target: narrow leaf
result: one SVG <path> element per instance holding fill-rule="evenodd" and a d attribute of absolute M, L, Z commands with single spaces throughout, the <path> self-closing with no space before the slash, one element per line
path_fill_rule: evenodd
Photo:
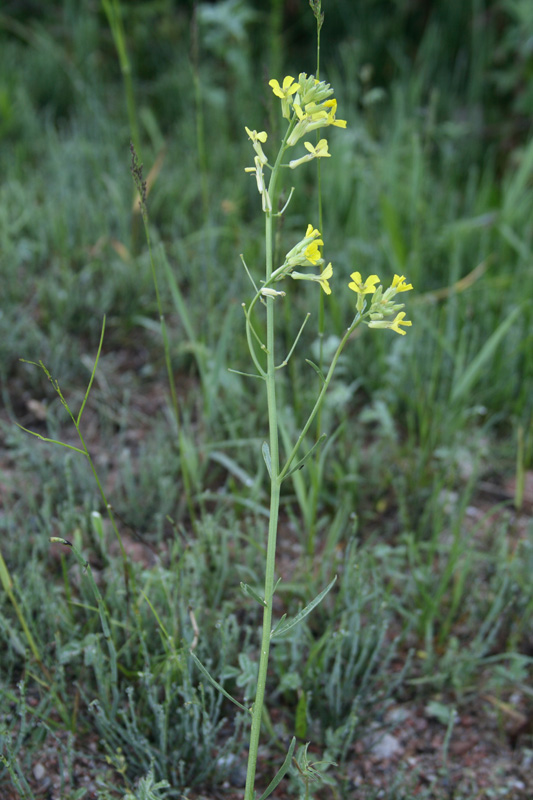
<path fill-rule="evenodd" d="M 515 321 L 522 309 L 520 306 L 515 308 L 503 322 L 498 327 L 486 342 L 477 355 L 472 361 L 455 385 L 451 394 L 451 402 L 456 401 L 470 389 L 488 360 L 493 354 L 501 340 Z"/>
<path fill-rule="evenodd" d="M 271 640 L 277 632 L 279 628 L 283 625 L 287 617 L 287 614 L 283 614 L 282 616 L 275 625 L 273 629 L 271 631 L 270 638 L 271 636 Z"/>
<path fill-rule="evenodd" d="M 260 597 L 261 596 L 247 584 L 241 582 L 240 586 L 244 594 L 252 598 L 266 609 L 267 605 L 264 599 Z"/>
<path fill-rule="evenodd" d="M 269 446 L 267 442 L 263 442 L 262 447 L 262 452 L 263 456 L 270 478 L 272 478 L 271 463 L 271 458 Z"/>
<path fill-rule="evenodd" d="M 293 737 L 286 757 L 282 765 L 271 782 L 268 786 L 264 793 L 260 796 L 259 800 L 265 800 L 274 790 L 279 784 L 287 772 L 290 766 L 296 744 L 296 737 Z"/>
<path fill-rule="evenodd" d="M 180 289 L 173 272 L 167 260 L 164 249 L 161 246 L 160 250 L 162 267 L 163 266 L 173 302 L 190 342 L 196 342 L 197 338 L 195 334 L 195 330 L 190 318 L 187 304 Z"/>
<path fill-rule="evenodd" d="M 106 320 L 106 316 L 104 314 L 102 325 L 100 340 L 94 364 L 88 386 L 80 409 L 78 415 L 76 423 L 79 426 L 82 414 L 91 390 L 102 349 L 103 344 Z"/>
<path fill-rule="evenodd" d="M 228 368 L 228 372 L 246 377 L 257 378 L 264 380 L 264 376 L 259 374 L 249 373 L 234 369 L 230 368 Z"/>
<path fill-rule="evenodd" d="M 85 451 L 79 448 L 72 445 L 67 444 L 58 440 L 51 439 L 43 436 L 42 435 L 28 429 L 18 423 L 14 423 L 22 430 L 30 434 L 35 436 L 39 439 L 45 442 L 59 445 L 75 451 L 80 453 L 85 456 L 88 454 Z"/>
<path fill-rule="evenodd" d="M 10 593 L 13 587 L 13 583 L 6 564 L 4 560 L 1 551 L 0 554 L 0 581 L 6 593 Z"/>
<path fill-rule="evenodd" d="M 295 472 L 303 467 L 305 463 L 319 446 L 327 437 L 327 433 L 323 433 L 309 451 L 283 476 L 283 480 L 284 480 Z"/>
<path fill-rule="evenodd" d="M 204 676 L 208 679 L 210 683 L 228 699 L 236 705 L 242 710 L 246 712 L 250 712 L 247 708 L 232 697 L 210 674 L 204 666 L 192 651 L 189 651 L 189 654 L 193 659 L 197 666 Z"/>
<path fill-rule="evenodd" d="M 321 601 L 331 589 L 337 580 L 337 576 L 335 576 L 328 586 L 302 610 L 294 617 L 279 624 L 271 633 L 271 638 L 279 637 L 284 635 L 292 628 L 304 619 Z"/>
<path fill-rule="evenodd" d="M 301 740 L 305 740 L 307 733 L 307 693 L 303 690 L 301 690 L 296 709 L 295 716 L 295 735 Z"/>
<path fill-rule="evenodd" d="M 209 455 L 210 459 L 218 463 L 227 469 L 227 471 L 249 488 L 254 485 L 254 480 L 245 470 L 238 465 L 236 461 L 221 451 L 212 451 Z"/>
<path fill-rule="evenodd" d="M 325 383 L 325 378 L 321 369 L 313 362 L 309 359 L 305 359 L 306 363 L 308 363 L 315 371 L 323 383 Z"/>

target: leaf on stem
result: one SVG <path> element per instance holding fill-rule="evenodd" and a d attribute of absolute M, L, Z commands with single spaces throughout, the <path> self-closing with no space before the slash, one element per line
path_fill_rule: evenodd
<path fill-rule="evenodd" d="M 265 791 L 260 797 L 259 800 L 265 800 L 271 794 L 281 781 L 290 767 L 296 743 L 296 737 L 293 737 L 286 757 L 283 763 L 273 779 Z"/>
<path fill-rule="evenodd" d="M 272 478 L 271 462 L 271 458 L 269 446 L 267 442 L 263 442 L 262 447 L 262 452 L 263 456 L 270 478 Z"/>
<path fill-rule="evenodd" d="M 78 428 L 84 408 L 88 399 L 95 375 L 101 353 L 104 337 L 106 318 L 104 314 L 102 325 L 100 340 L 95 360 L 90 379 L 76 422 L 76 428 Z"/>
<path fill-rule="evenodd" d="M 260 597 L 261 596 L 247 584 L 241 582 L 240 586 L 244 594 L 252 598 L 262 606 L 266 608 L 267 605 L 264 599 Z"/>
<path fill-rule="evenodd" d="M 284 480 L 295 472 L 303 467 L 305 463 L 320 445 L 327 437 L 327 433 L 323 433 L 316 442 L 310 450 L 284 475 L 282 480 Z"/>
<path fill-rule="evenodd" d="M 303 620 L 321 601 L 331 589 L 337 580 L 337 576 L 335 576 L 325 589 L 294 617 L 285 620 L 281 620 L 271 633 L 271 639 L 283 636 L 292 628 Z"/>
<path fill-rule="evenodd" d="M 282 616 L 275 625 L 271 632 L 270 637 L 272 640 L 280 627 L 283 626 L 287 617 L 287 614 L 283 614 Z"/>
<path fill-rule="evenodd" d="M 87 456 L 86 452 L 80 448 L 68 444 L 63 442 L 45 437 L 38 433 L 30 430 L 26 428 L 18 423 L 15 423 L 20 429 L 32 435 L 45 442 L 59 445 L 75 451 L 80 453 L 85 456 Z"/>
<path fill-rule="evenodd" d="M 309 359 L 305 359 L 306 363 L 308 363 L 315 371 L 319 377 L 322 383 L 324 384 L 326 379 L 325 378 L 321 369 L 313 362 Z"/>
<path fill-rule="evenodd" d="M 249 373 L 230 368 L 228 368 L 228 372 L 246 377 L 257 378 L 263 379 L 264 381 L 264 376 L 259 374 Z"/>
<path fill-rule="evenodd" d="M 249 713 L 249 709 L 247 708 L 232 697 L 210 674 L 201 662 L 193 652 L 189 650 L 189 654 L 192 658 L 203 675 L 208 679 L 210 683 L 228 699 L 236 705 L 242 710 Z"/>

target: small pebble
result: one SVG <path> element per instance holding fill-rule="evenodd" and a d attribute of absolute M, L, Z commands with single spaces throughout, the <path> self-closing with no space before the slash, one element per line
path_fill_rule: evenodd
<path fill-rule="evenodd" d="M 45 768 L 42 764 L 38 763 L 33 767 L 33 772 L 34 778 L 38 781 L 42 781 L 46 773 L 46 769 Z"/>

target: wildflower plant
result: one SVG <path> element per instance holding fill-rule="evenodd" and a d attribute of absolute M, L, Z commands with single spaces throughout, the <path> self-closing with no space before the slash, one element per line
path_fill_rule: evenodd
<path fill-rule="evenodd" d="M 263 596 L 244 583 L 241 589 L 262 606 L 263 622 L 255 700 L 251 709 L 251 727 L 245 800 L 255 800 L 254 787 L 269 658 L 270 644 L 303 619 L 322 599 L 335 583 L 335 576 L 323 591 L 292 619 L 273 620 L 273 596 L 280 582 L 275 579 L 276 551 L 281 486 L 284 480 L 301 468 L 325 438 L 324 433 L 307 453 L 301 454 L 300 449 L 312 423 L 320 409 L 342 351 L 358 326 L 364 323 L 370 328 L 389 329 L 403 336 L 411 322 L 406 319 L 402 303 L 395 302 L 397 295 L 413 288 L 403 276 L 395 275 L 390 286 L 384 289 L 377 274 L 363 278 L 359 271 L 352 272 L 348 288 L 355 293 L 354 316 L 345 330 L 326 374 L 316 365 L 309 362 L 318 374 L 321 382 L 316 400 L 301 431 L 290 452 L 281 454 L 279 444 L 277 385 L 279 369 L 285 366 L 295 350 L 308 316 L 304 321 L 289 354 L 281 363 L 277 363 L 275 348 L 276 310 L 282 302 L 290 302 L 284 289 L 288 280 L 307 281 L 315 284 L 327 295 L 331 295 L 335 272 L 332 262 L 325 263 L 323 256 L 324 241 L 321 232 L 310 222 L 301 239 L 288 250 L 281 264 L 274 263 L 274 220 L 283 215 L 292 197 L 292 191 L 284 207 L 278 212 L 281 176 L 284 170 L 294 170 L 314 160 L 331 157 L 326 137 L 314 144 L 306 138 L 314 131 L 323 131 L 329 127 L 346 128 L 346 121 L 337 117 L 337 104 L 330 84 L 302 72 L 297 79 L 288 75 L 280 82 L 274 78 L 268 83 L 280 102 L 282 118 L 288 123 L 277 153 L 271 157 L 267 132 L 244 128 L 253 148 L 253 165 L 244 169 L 255 178 L 265 219 L 265 279 L 257 280 L 242 260 L 255 291 L 249 303 L 243 303 L 247 342 L 255 371 L 252 375 L 264 382 L 268 409 L 268 440 L 262 444 L 262 453 L 270 479 L 270 510 Z M 295 748 L 294 738 L 284 763 L 259 800 L 269 797 L 290 766 Z M 254 325 L 254 314 L 262 305 L 266 316 L 266 334 L 264 340 Z M 193 655 L 203 673 L 208 673 Z"/>

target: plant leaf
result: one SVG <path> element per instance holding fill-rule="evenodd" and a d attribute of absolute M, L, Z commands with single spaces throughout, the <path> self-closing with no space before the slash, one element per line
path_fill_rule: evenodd
<path fill-rule="evenodd" d="M 85 394 L 76 422 L 76 426 L 79 426 L 82 414 L 89 396 L 90 391 L 93 383 L 102 349 L 104 337 L 106 321 L 106 317 L 104 314 L 102 325 L 100 340 L 94 364 L 89 382 Z"/>
<path fill-rule="evenodd" d="M 262 445 L 262 452 L 263 456 L 270 478 L 272 478 L 271 463 L 271 458 L 269 446 L 265 440 Z"/>
<path fill-rule="evenodd" d="M 283 481 L 295 472 L 303 467 L 305 463 L 310 457 L 314 452 L 327 437 L 327 433 L 323 433 L 307 453 L 283 476 Z"/>
<path fill-rule="evenodd" d="M 285 621 L 287 617 L 287 614 L 283 614 L 282 616 L 275 625 L 270 634 L 271 638 L 272 639 L 279 628 L 281 626 L 282 626 Z"/>
<path fill-rule="evenodd" d="M 248 488 L 251 488 L 254 484 L 254 480 L 236 461 L 226 454 L 220 451 L 216 451 L 212 450 L 209 455 L 209 458 L 223 466 L 227 471 L 240 481 Z"/>
<path fill-rule="evenodd" d="M 240 586 L 244 594 L 252 598 L 266 609 L 267 605 L 264 599 L 260 597 L 261 596 L 247 584 L 242 582 L 241 581 Z"/>
<path fill-rule="evenodd" d="M 260 796 L 259 800 L 265 800 L 274 790 L 278 785 L 288 770 L 290 766 L 296 744 L 296 737 L 293 737 L 285 759 L 282 765 L 271 782 L 268 786 L 264 793 Z"/>
<path fill-rule="evenodd" d="M 220 691 L 224 696 L 244 711 L 249 712 L 249 709 L 240 703 L 227 692 L 210 674 L 201 662 L 192 651 L 189 651 L 189 654 L 193 659 L 199 669 L 202 673 L 216 689 Z"/>
<path fill-rule="evenodd" d="M 303 609 L 294 617 L 286 620 L 285 621 L 281 620 L 271 633 L 271 639 L 283 636 L 292 628 L 304 619 L 321 601 L 331 589 L 337 580 L 336 574 L 333 579 L 323 591 L 316 597 Z"/>
<path fill-rule="evenodd" d="M 45 442 L 62 446 L 80 453 L 85 456 L 88 454 L 82 449 L 57 440 L 52 439 L 42 436 L 42 435 L 28 429 L 18 423 L 15 423 L 20 429 L 32 435 Z"/>
<path fill-rule="evenodd" d="M 321 380 L 322 383 L 325 383 L 325 378 L 321 369 L 313 362 L 309 359 L 305 359 L 306 363 L 310 365 L 315 371 Z"/>

